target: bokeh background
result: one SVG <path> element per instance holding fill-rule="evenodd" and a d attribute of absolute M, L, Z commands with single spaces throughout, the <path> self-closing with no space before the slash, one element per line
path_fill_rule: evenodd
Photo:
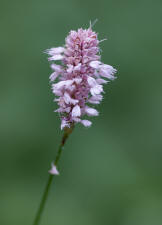
<path fill-rule="evenodd" d="M 42 220 L 41 225 L 162 225 L 162 118 L 162 73 L 162 0 L 156 0 L 100 0 L 27 0 L 0 0 L 0 225 L 28 225 L 32 224 L 48 176 L 47 172 L 56 153 L 62 134 L 60 130 L 60 121 L 57 114 L 52 112 L 56 108 L 50 88 L 49 77 L 51 72 L 47 58 L 43 51 L 48 48 L 62 45 L 66 36 L 71 29 L 76 29 L 80 27 L 87 28 L 90 20 L 100 19 L 94 28 L 99 34 L 100 40 L 107 36 L 108 40 L 100 44 L 103 51 L 102 61 L 115 67 L 118 71 L 116 80 L 105 87 L 104 101 L 98 108 L 101 116 L 93 119 L 93 125 L 90 130 L 78 125 L 68 141 L 61 160 L 60 167 L 61 176 L 56 177 L 51 189 L 50 196 Z"/>

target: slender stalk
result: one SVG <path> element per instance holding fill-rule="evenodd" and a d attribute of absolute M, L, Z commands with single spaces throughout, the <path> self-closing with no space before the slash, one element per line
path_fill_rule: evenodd
<path fill-rule="evenodd" d="M 43 194 L 42 199 L 39 206 L 35 219 L 33 225 L 39 225 L 42 214 L 48 197 L 49 192 L 52 182 L 54 175 L 50 174 L 48 180 Z M 72 132 L 73 130 L 74 126 L 72 123 L 72 126 L 70 128 L 66 128 L 64 129 L 64 133 L 59 147 L 58 150 L 54 163 L 55 166 L 57 166 L 59 162 L 63 148 L 65 144 L 67 139 Z"/>

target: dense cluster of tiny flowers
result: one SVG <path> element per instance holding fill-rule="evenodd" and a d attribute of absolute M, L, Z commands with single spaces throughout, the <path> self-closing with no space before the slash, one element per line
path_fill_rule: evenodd
<path fill-rule="evenodd" d="M 82 119 L 83 115 L 94 116 L 98 116 L 98 111 L 90 106 L 90 104 L 99 104 L 103 97 L 102 95 L 103 89 L 103 84 L 106 84 L 108 81 L 102 78 L 107 78 L 110 80 L 114 80 L 114 75 L 116 71 L 112 66 L 105 64 L 100 61 L 100 50 L 99 45 L 100 41 L 98 40 L 97 35 L 91 28 L 87 29 L 78 29 L 78 31 L 71 31 L 65 40 L 65 46 L 53 48 L 46 50 L 46 52 L 50 57 L 47 59 L 50 61 L 56 61 L 61 60 L 61 65 L 53 63 L 51 65 L 53 72 L 50 77 L 50 81 L 52 82 L 52 90 L 57 98 L 53 101 L 57 101 L 59 108 L 55 111 L 60 114 L 61 122 L 61 129 L 66 127 L 70 127 L 72 123 L 81 123 L 88 128 L 92 123 L 88 120 Z"/>

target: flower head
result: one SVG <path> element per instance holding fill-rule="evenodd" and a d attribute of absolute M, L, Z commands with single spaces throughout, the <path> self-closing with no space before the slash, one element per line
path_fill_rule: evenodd
<path fill-rule="evenodd" d="M 99 112 L 95 109 L 89 106 L 89 104 L 99 104 L 102 99 L 103 88 L 103 84 L 107 83 L 108 81 L 102 78 L 106 78 L 110 80 L 114 80 L 114 75 L 116 71 L 112 66 L 105 64 L 100 61 L 101 57 L 100 54 L 99 41 L 97 37 L 97 33 L 93 32 L 91 27 L 88 29 L 78 29 L 78 31 L 70 31 L 69 35 L 65 38 L 65 47 L 52 48 L 45 51 L 49 56 L 48 61 L 55 61 L 61 60 L 61 66 L 54 63 L 50 64 L 53 72 L 50 76 L 50 80 L 52 83 L 52 92 L 58 97 L 54 100 L 58 103 L 59 108 L 55 111 L 60 114 L 61 122 L 61 130 L 65 127 L 70 127 L 72 123 L 81 123 L 87 127 L 91 126 L 91 121 L 82 119 L 83 115 L 94 116 L 98 116 Z"/>

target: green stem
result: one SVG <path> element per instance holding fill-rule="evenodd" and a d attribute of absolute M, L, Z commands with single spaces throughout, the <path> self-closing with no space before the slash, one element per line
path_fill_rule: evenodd
<path fill-rule="evenodd" d="M 38 225 L 40 222 L 41 217 L 47 200 L 49 192 L 52 182 L 54 175 L 50 174 L 44 191 L 40 205 L 35 218 L 33 225 Z M 58 163 L 60 159 L 63 148 L 67 139 L 72 132 L 74 127 L 73 123 L 72 126 L 70 128 L 66 128 L 64 129 L 64 133 L 62 138 L 60 146 L 59 146 L 55 161 L 54 160 L 54 164 L 57 168 Z"/>

